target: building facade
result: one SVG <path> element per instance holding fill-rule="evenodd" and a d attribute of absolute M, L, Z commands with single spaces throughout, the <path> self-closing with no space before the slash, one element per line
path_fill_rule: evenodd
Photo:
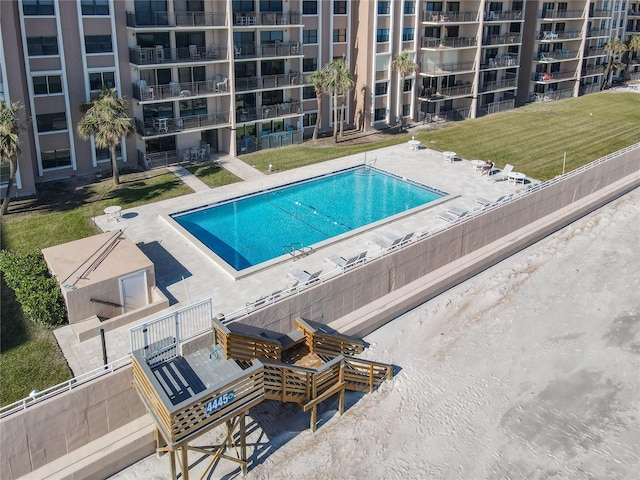
<path fill-rule="evenodd" d="M 333 101 L 324 94 L 320 111 L 309 75 L 334 59 L 344 57 L 354 74 L 355 88 L 340 98 L 346 124 L 363 129 L 382 129 L 408 120 L 425 122 L 461 120 L 506 110 L 531 101 L 547 101 L 599 91 L 608 54 L 603 47 L 612 37 L 627 41 L 640 31 L 640 2 L 574 0 L 554 3 L 529 0 L 436 2 L 420 0 L 17 0 L 0 2 L 0 94 L 7 100 L 24 103 L 27 128 L 23 135 L 15 196 L 35 194 L 39 183 L 68 177 L 101 175 L 111 169 L 108 151 L 80 138 L 75 128 L 82 117 L 81 106 L 107 86 L 128 100 L 136 134 L 122 141 L 117 154 L 122 166 L 152 168 L 182 161 L 207 160 L 221 154 L 241 155 L 253 151 L 299 143 L 311 135 L 319 114 L 322 132 L 333 129 Z M 403 77 L 392 68 L 393 59 L 405 50 L 419 68 Z M 640 77 L 637 51 L 625 56 L 628 77 Z"/>

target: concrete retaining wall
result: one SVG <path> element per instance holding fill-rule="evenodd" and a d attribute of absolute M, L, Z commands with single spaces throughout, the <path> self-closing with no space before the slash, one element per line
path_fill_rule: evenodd
<path fill-rule="evenodd" d="M 640 147 L 578 172 L 537 191 L 522 195 L 514 201 L 476 216 L 392 254 L 375 260 L 245 317 L 242 322 L 285 334 L 293 329 L 293 319 L 299 316 L 325 324 L 351 335 L 364 335 L 383 323 L 564 226 L 587 213 L 640 185 Z M 29 478 L 47 478 L 43 471 L 49 466 L 64 461 L 80 451 L 87 451 L 87 444 L 100 444 L 103 438 L 120 436 L 120 451 L 109 450 L 106 455 L 85 456 L 76 469 L 68 467 L 66 471 L 51 469 L 50 478 L 86 478 L 90 471 L 102 478 L 155 451 L 153 431 L 141 401 L 131 386 L 131 367 L 128 367 L 0 420 L 0 478 L 13 480 L 25 474 Z M 210 332 L 193 340 L 195 346 L 183 345 L 185 351 L 206 344 L 212 338 Z M 124 437 L 126 425 L 135 425 L 139 435 Z"/>

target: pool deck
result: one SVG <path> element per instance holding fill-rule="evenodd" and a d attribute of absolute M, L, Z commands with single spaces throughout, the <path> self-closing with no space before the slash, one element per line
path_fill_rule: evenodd
<path fill-rule="evenodd" d="M 171 306 L 168 312 L 208 298 L 213 298 L 214 312 L 230 313 L 263 296 L 292 284 L 292 279 L 286 274 L 294 269 L 328 272 L 336 268 L 324 259 L 336 255 L 347 257 L 366 250 L 373 254 L 377 247 L 372 246 L 371 241 L 380 238 L 383 233 L 394 236 L 437 227 L 446 223 L 435 216 L 450 207 L 471 210 L 481 207 L 474 199 L 481 197 L 492 200 L 525 188 L 528 184 L 515 185 L 509 181 L 493 182 L 473 169 L 469 159 L 446 163 L 441 152 L 422 147 L 411 151 L 406 143 L 373 151 L 355 155 L 283 172 L 277 172 L 277 160 L 274 161 L 275 172 L 268 175 L 261 174 L 245 164 L 247 176 L 245 181 L 213 189 L 198 188 L 196 193 L 122 211 L 122 218 L 119 222 L 107 221 L 106 216 L 95 217 L 95 222 L 104 231 L 122 230 L 154 263 L 158 288 L 169 298 Z M 201 251 L 196 248 L 163 219 L 162 215 L 188 209 L 350 167 L 364 164 L 365 160 L 378 168 L 451 193 L 448 198 L 416 213 L 319 248 L 303 258 L 287 260 L 235 281 Z M 99 336 L 79 343 L 69 325 L 54 332 L 75 376 L 102 366 L 102 350 Z M 114 361 L 129 353 L 129 328 L 150 319 L 144 319 L 106 333 L 108 361 Z M 222 166 L 227 162 L 230 171 L 238 159 L 223 159 Z"/>

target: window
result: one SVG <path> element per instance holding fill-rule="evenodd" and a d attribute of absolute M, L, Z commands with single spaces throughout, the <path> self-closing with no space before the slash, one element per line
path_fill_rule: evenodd
<path fill-rule="evenodd" d="M 386 82 L 375 83 L 375 95 L 377 96 L 382 95 L 387 95 L 388 83 Z"/>
<path fill-rule="evenodd" d="M 93 72 L 89 74 L 89 82 L 91 91 L 97 91 L 101 90 L 105 88 L 115 88 L 115 76 L 114 72 Z"/>
<path fill-rule="evenodd" d="M 403 104 L 402 109 L 402 116 L 405 117 L 409 116 L 410 114 L 410 104 Z"/>
<path fill-rule="evenodd" d="M 54 15 L 54 9 L 53 0 L 23 0 L 23 11 L 25 16 L 35 16 L 50 15 Z"/>
<path fill-rule="evenodd" d="M 260 41 L 262 44 L 266 44 L 281 43 L 283 40 L 283 31 L 260 31 Z"/>
<path fill-rule="evenodd" d="M 317 57 L 313 57 L 309 58 L 304 58 L 303 61 L 303 71 L 306 72 L 313 72 L 317 70 L 318 68 L 318 62 Z"/>
<path fill-rule="evenodd" d="M 335 0 L 334 3 L 334 14 L 346 14 L 347 12 L 347 3 L 348 2 L 344 1 Z"/>
<path fill-rule="evenodd" d="M 346 29 L 334 29 L 333 32 L 333 42 L 346 42 Z"/>
<path fill-rule="evenodd" d="M 378 7 L 377 12 L 379 15 L 388 15 L 390 12 L 390 1 L 379 1 L 378 3 Z"/>
<path fill-rule="evenodd" d="M 262 106 L 274 105 L 278 104 L 283 103 L 283 90 L 276 90 L 272 91 L 262 91 Z"/>
<path fill-rule="evenodd" d="M 33 85 L 34 95 L 46 95 L 51 94 L 62 93 L 61 75 L 47 75 L 45 76 L 34 76 L 32 79 Z"/>
<path fill-rule="evenodd" d="M 41 133 L 56 131 L 67 130 L 66 113 L 64 112 L 60 112 L 58 113 L 44 114 L 36 115 L 37 131 Z"/>
<path fill-rule="evenodd" d="M 109 15 L 109 9 L 108 0 L 81 0 L 81 5 L 82 15 L 90 16 L 93 15 Z"/>
<path fill-rule="evenodd" d="M 112 48 L 111 35 L 85 35 L 85 45 L 86 53 L 99 53 L 112 52 Z"/>
<path fill-rule="evenodd" d="M 96 161 L 99 162 L 110 161 L 110 152 L 108 147 L 102 148 L 97 148 L 96 146 L 95 151 Z M 122 146 L 120 142 L 116 146 L 116 158 L 121 159 L 122 157 Z"/>
<path fill-rule="evenodd" d="M 27 47 L 29 56 L 35 56 L 58 55 L 58 46 L 56 37 L 27 37 Z"/>
<path fill-rule="evenodd" d="M 414 29 L 413 27 L 409 27 L 407 28 L 403 28 L 402 40 L 405 41 L 413 41 L 414 39 Z"/>
<path fill-rule="evenodd" d="M 317 44 L 317 30 L 313 29 L 315 30 L 303 30 L 303 44 Z"/>
<path fill-rule="evenodd" d="M 404 14 L 415 14 L 415 2 L 413 1 L 406 1 L 404 5 Z"/>
<path fill-rule="evenodd" d="M 316 89 L 312 86 L 308 87 L 304 87 L 303 90 L 303 99 L 307 99 L 316 98 L 315 90 Z"/>
<path fill-rule="evenodd" d="M 383 108 L 379 108 L 375 109 L 374 116 L 374 121 L 382 121 L 386 119 L 386 107 L 381 107 Z"/>
<path fill-rule="evenodd" d="M 45 151 L 41 152 L 41 156 L 42 166 L 43 169 L 49 169 L 61 167 L 66 167 L 71 165 L 70 149 L 59 149 L 61 150 Z"/>
<path fill-rule="evenodd" d="M 404 82 L 403 88 L 403 92 L 410 92 L 412 89 L 412 79 L 405 79 Z"/>
<path fill-rule="evenodd" d="M 386 29 L 378 29 L 377 32 L 376 36 L 377 40 L 377 43 L 381 43 L 388 42 L 389 40 L 389 29 L 384 28 Z"/>
<path fill-rule="evenodd" d="M 303 11 L 302 13 L 306 15 L 317 15 L 317 0 L 310 1 L 304 0 L 303 3 Z"/>
<path fill-rule="evenodd" d="M 317 119 L 317 115 L 319 115 L 315 112 L 311 113 L 308 113 L 303 115 L 303 127 L 308 127 L 315 126 Z"/>

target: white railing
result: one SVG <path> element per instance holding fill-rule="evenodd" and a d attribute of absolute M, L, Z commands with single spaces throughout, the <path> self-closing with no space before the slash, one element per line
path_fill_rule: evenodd
<path fill-rule="evenodd" d="M 131 352 L 142 351 L 142 358 L 152 366 L 169 360 L 178 356 L 178 350 L 180 342 L 211 330 L 211 321 L 213 313 L 212 298 L 193 304 L 164 316 L 134 327 L 130 329 Z"/>
<path fill-rule="evenodd" d="M 0 408 L 0 418 L 25 409 L 39 402 L 64 392 L 69 391 L 81 385 L 115 371 L 131 363 L 131 354 L 128 355 L 94 370 L 85 373 L 64 382 L 41 391 L 34 390 L 30 396 L 18 401 Z"/>

